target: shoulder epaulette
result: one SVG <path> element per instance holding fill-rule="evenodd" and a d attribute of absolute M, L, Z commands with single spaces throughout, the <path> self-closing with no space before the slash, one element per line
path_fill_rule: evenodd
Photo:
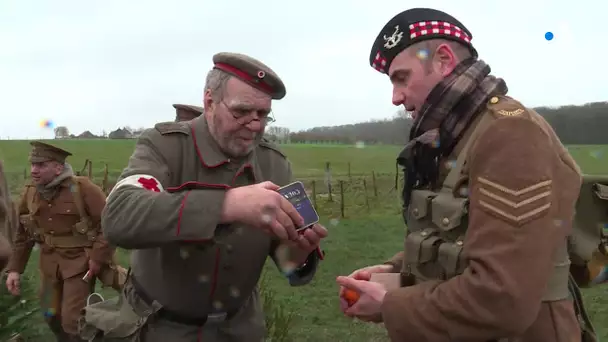
<path fill-rule="evenodd" d="M 84 182 L 90 181 L 90 179 L 86 176 L 79 176 L 74 175 L 72 178 L 73 182 L 83 183 Z"/>
<path fill-rule="evenodd" d="M 262 138 L 259 144 L 260 147 L 272 150 L 279 154 L 284 158 L 287 158 L 285 154 L 281 151 L 277 145 L 266 138 Z"/>
<path fill-rule="evenodd" d="M 167 122 L 162 122 L 155 125 L 155 129 L 159 131 L 161 135 L 165 135 L 169 134 L 180 133 L 186 135 L 190 135 L 190 128 L 187 122 L 178 122 L 171 121 Z"/>
<path fill-rule="evenodd" d="M 512 117 L 529 116 L 527 108 L 517 101 L 510 97 L 506 96 L 492 96 L 488 102 L 488 107 L 489 111 L 493 113 L 497 117 Z"/>

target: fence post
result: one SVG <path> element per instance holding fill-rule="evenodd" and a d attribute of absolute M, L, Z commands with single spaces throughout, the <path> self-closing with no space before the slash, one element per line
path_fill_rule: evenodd
<path fill-rule="evenodd" d="M 92 161 L 89 160 L 88 169 L 88 178 L 91 179 L 92 179 Z"/>
<path fill-rule="evenodd" d="M 348 174 L 349 182 L 352 182 L 351 168 L 351 164 L 349 161 L 347 164 L 347 170 Z"/>
<path fill-rule="evenodd" d="M 367 188 L 366 180 L 367 179 L 363 178 L 363 183 L 364 193 L 365 201 L 368 212 L 370 211 L 370 207 L 368 195 Z"/>
<path fill-rule="evenodd" d="M 339 181 L 340 189 L 340 203 L 341 217 L 344 218 L 345 218 L 345 212 L 344 195 L 344 191 L 343 180 L 341 180 Z"/>
<path fill-rule="evenodd" d="M 375 171 L 372 171 L 372 183 L 374 193 L 374 197 L 378 197 L 378 191 L 377 187 Z"/>
<path fill-rule="evenodd" d="M 102 183 L 102 191 L 107 194 L 108 192 L 108 165 L 106 162 L 104 165 L 104 173 Z"/>
<path fill-rule="evenodd" d="M 325 173 L 326 182 L 328 193 L 328 200 L 329 202 L 333 202 L 332 186 L 332 182 L 331 169 L 330 162 L 326 162 Z"/>
<path fill-rule="evenodd" d="M 86 159 L 84 164 L 80 172 L 77 172 L 78 175 L 84 174 L 86 170 L 89 163 L 89 159 Z"/>

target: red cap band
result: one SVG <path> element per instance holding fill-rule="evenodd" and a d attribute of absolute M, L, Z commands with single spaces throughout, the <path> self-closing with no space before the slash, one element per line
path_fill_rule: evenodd
<path fill-rule="evenodd" d="M 219 69 L 232 74 L 253 85 L 260 88 L 269 94 L 274 94 L 272 87 L 258 79 L 254 79 L 254 77 L 243 71 L 230 65 L 223 63 L 216 63 L 215 68 Z"/>

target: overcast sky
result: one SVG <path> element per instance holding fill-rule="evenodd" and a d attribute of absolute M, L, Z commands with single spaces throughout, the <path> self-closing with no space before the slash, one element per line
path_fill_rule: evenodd
<path fill-rule="evenodd" d="M 211 57 L 215 52 L 230 51 L 250 54 L 272 67 L 283 79 L 287 87 L 287 97 L 273 104 L 277 124 L 295 130 L 320 126 L 345 124 L 390 117 L 398 110 L 391 104 L 391 88 L 388 78 L 369 67 L 368 56 L 374 39 L 386 22 L 408 6 L 433 7 L 451 13 L 468 27 L 482 59 L 490 64 L 493 74 L 505 78 L 511 94 L 528 106 L 576 104 L 607 100 L 608 91 L 606 62 L 608 29 L 604 23 L 608 5 L 598 0 L 561 1 L 539 0 L 489 1 L 485 0 L 365 1 L 353 0 L 291 1 L 128 0 L 85 1 L 81 0 L 0 0 L 0 138 L 52 138 L 52 130 L 40 129 L 40 121 L 49 119 L 76 134 L 88 129 L 96 134 L 122 126 L 145 127 L 174 118 L 173 103 L 201 104 L 205 73 L 212 67 Z M 544 39 L 548 30 L 556 36 L 551 42 Z"/>

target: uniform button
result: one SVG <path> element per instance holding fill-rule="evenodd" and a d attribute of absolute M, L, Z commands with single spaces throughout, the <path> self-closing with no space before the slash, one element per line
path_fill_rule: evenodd
<path fill-rule="evenodd" d="M 231 286 L 230 289 L 230 295 L 235 298 L 238 298 L 240 295 L 240 290 L 237 288 L 233 286 Z"/>
<path fill-rule="evenodd" d="M 48 218 L 48 221 L 52 221 L 52 218 Z"/>
<path fill-rule="evenodd" d="M 69 213 L 72 211 L 69 209 L 67 209 L 66 212 Z"/>
<path fill-rule="evenodd" d="M 198 281 L 202 283 L 206 283 L 209 282 L 210 278 L 208 275 L 203 274 L 198 277 Z"/>
<path fill-rule="evenodd" d="M 50 231 L 49 232 L 50 235 L 54 235 L 56 233 L 52 230 Z"/>
<path fill-rule="evenodd" d="M 429 234 L 425 231 L 423 231 L 422 233 L 421 231 L 421 236 L 425 237 L 426 236 Z"/>
<path fill-rule="evenodd" d="M 495 104 L 499 102 L 499 101 L 498 97 L 493 97 L 490 99 L 490 103 L 493 104 Z"/>
<path fill-rule="evenodd" d="M 420 211 L 416 208 L 414 209 L 412 210 L 414 211 L 412 211 L 415 216 L 418 216 L 419 212 Z"/>
<path fill-rule="evenodd" d="M 187 249 L 183 248 L 181 248 L 179 252 L 180 253 L 180 257 L 183 259 L 187 259 L 190 255 L 189 256 L 189 251 Z"/>
<path fill-rule="evenodd" d="M 217 310 L 221 310 L 223 307 L 223 303 L 220 301 L 214 301 L 213 303 L 213 307 Z"/>
<path fill-rule="evenodd" d="M 461 246 L 463 245 L 463 241 L 458 241 L 457 240 L 456 245 Z"/>
<path fill-rule="evenodd" d="M 48 207 L 52 207 L 52 204 L 50 203 L 49 202 Z"/>
<path fill-rule="evenodd" d="M 442 224 L 447 226 L 450 222 L 450 221 L 447 217 L 442 219 Z"/>

